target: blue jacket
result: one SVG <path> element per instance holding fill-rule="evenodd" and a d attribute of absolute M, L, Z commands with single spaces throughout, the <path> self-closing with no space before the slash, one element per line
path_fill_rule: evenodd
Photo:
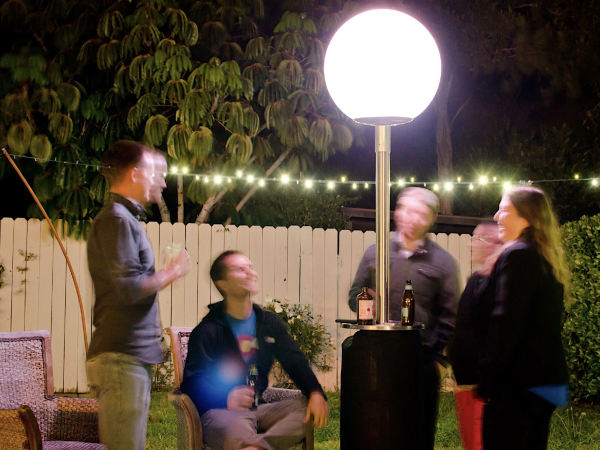
<path fill-rule="evenodd" d="M 201 415 L 210 409 L 227 408 L 227 398 L 230 391 L 237 386 L 245 385 L 249 371 L 249 367 L 242 357 L 237 341 L 225 317 L 224 300 L 211 306 L 209 312 L 191 333 L 188 344 L 188 352 L 180 391 L 189 395 Z M 258 388 L 260 396 L 268 386 L 268 376 L 275 356 L 299 389 L 307 396 L 316 391 L 322 393 L 322 388 L 299 347 L 287 330 L 284 323 L 277 315 L 254 304 L 253 308 L 256 315 L 256 326 L 258 345 L 256 362 L 258 373 Z"/>

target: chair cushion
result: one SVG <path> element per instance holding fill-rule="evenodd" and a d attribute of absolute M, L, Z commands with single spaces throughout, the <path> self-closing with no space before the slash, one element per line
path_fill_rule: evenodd
<path fill-rule="evenodd" d="M 43 441 L 43 450 L 106 450 L 106 447 L 104 445 L 97 443 L 80 442 L 72 441 Z"/>

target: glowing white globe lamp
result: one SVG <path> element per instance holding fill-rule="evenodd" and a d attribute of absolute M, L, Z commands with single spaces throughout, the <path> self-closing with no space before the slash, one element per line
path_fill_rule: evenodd
<path fill-rule="evenodd" d="M 376 234 L 376 264 L 377 324 L 389 326 L 388 298 L 389 294 L 389 225 L 390 221 L 389 158 L 391 143 L 391 126 L 410 122 L 427 108 L 437 92 L 441 75 L 441 57 L 434 39 L 427 29 L 417 20 L 402 12 L 386 9 L 376 9 L 359 14 L 342 25 L 333 37 L 327 50 L 324 63 L 324 72 L 327 88 L 332 98 L 341 111 L 358 123 L 376 126 L 376 136 L 375 149 L 377 157 L 376 176 Z"/>
<path fill-rule="evenodd" d="M 394 125 L 409 122 L 425 110 L 436 94 L 441 76 L 441 58 L 435 41 L 427 29 L 419 22 L 407 14 L 393 10 L 381 9 L 366 12 L 352 18 L 340 27 L 332 39 L 326 53 L 324 67 L 325 80 L 332 99 L 343 112 L 357 122 L 372 125 Z"/>

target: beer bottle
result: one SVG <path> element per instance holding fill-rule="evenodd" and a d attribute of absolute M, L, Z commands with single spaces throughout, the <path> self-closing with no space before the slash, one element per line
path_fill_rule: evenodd
<path fill-rule="evenodd" d="M 408 325 L 412 326 L 414 322 L 415 302 L 411 280 L 407 280 L 406 283 L 405 288 L 402 299 L 402 304 L 401 325 Z"/>
<path fill-rule="evenodd" d="M 247 385 L 254 389 L 254 400 L 252 405 L 252 409 L 255 409 L 258 405 L 258 394 L 259 396 L 258 387 L 258 373 L 257 368 L 255 364 L 251 364 L 249 374 L 247 378 Z"/>
<path fill-rule="evenodd" d="M 372 295 L 369 294 L 367 287 L 363 287 L 361 293 L 357 297 L 357 301 L 358 319 L 357 323 L 360 325 L 375 325 L 375 303 Z"/>

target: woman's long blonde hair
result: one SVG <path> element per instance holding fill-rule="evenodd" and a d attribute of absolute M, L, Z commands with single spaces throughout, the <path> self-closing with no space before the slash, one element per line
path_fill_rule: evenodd
<path fill-rule="evenodd" d="M 529 186 L 514 188 L 504 194 L 511 202 L 520 216 L 527 220 L 530 226 L 524 230 L 522 236 L 530 240 L 536 244 L 537 250 L 549 264 L 555 277 L 564 286 L 565 298 L 569 298 L 570 273 L 567 267 L 561 245 L 560 232 L 557 220 L 549 199 L 543 190 Z"/>

